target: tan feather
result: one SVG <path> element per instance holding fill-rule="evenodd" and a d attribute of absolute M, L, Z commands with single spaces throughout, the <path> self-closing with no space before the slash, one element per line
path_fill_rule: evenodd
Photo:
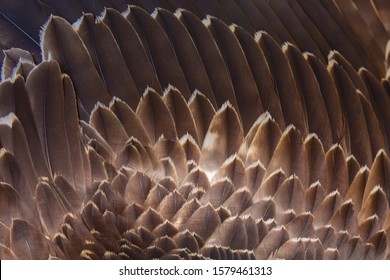
<path fill-rule="evenodd" d="M 327 193 L 337 190 L 343 197 L 346 193 L 349 185 L 347 164 L 345 159 L 345 155 L 343 150 L 340 145 L 334 145 L 326 152 L 326 161 L 328 169 L 327 175 L 328 177 L 328 186 Z"/>
<path fill-rule="evenodd" d="M 308 183 L 311 184 L 319 181 L 324 188 L 328 190 L 328 179 L 326 175 L 327 173 L 327 166 L 325 158 L 326 158 L 324 148 L 320 139 L 314 134 L 309 134 L 306 138 L 304 142 L 304 147 L 305 147 L 308 165 L 308 169 L 309 173 Z"/>
<path fill-rule="evenodd" d="M 289 236 L 288 233 L 284 227 L 283 226 L 281 227 L 277 227 L 272 229 L 264 238 L 260 244 L 255 250 L 254 253 L 257 259 L 267 259 L 268 257 L 288 240 L 289 240 Z"/>
<path fill-rule="evenodd" d="M 142 123 L 147 133 L 152 144 L 156 143 L 162 134 L 166 139 L 173 140 L 177 138 L 174 121 L 167 107 L 164 103 L 162 99 L 157 93 L 157 92 L 150 88 L 147 88 L 137 107 L 136 114 Z"/>
<path fill-rule="evenodd" d="M 241 249 L 247 249 L 248 245 L 248 238 L 245 226 L 241 218 L 237 217 L 233 217 L 224 221 L 209 238 L 206 243 L 220 245 L 218 246 L 226 247 L 230 248 L 234 250 Z"/>
<path fill-rule="evenodd" d="M 199 166 L 205 170 L 213 172 L 229 157 L 237 152 L 243 139 L 243 130 L 237 114 L 231 105 L 227 102 L 215 115 L 211 122 L 203 143 L 201 156 Z"/>
<path fill-rule="evenodd" d="M 19 48 L 11 48 L 9 49 L 4 51 L 4 58 L 1 69 L 1 79 L 4 80 L 8 79 L 14 76 L 15 69 L 20 62 L 22 60 L 28 62 L 34 63 L 34 60 L 30 52 L 27 51 Z"/>
<path fill-rule="evenodd" d="M 323 200 L 325 196 L 325 190 L 322 186 L 320 182 L 315 182 L 309 186 L 305 192 L 305 197 L 306 211 L 311 211 L 309 212 L 314 213 L 319 205 Z"/>
<path fill-rule="evenodd" d="M 316 229 L 327 224 L 333 215 L 335 214 L 341 203 L 341 197 L 339 191 L 335 191 L 328 194 L 319 205 L 316 211 L 313 213 L 314 219 L 313 223 L 315 228 Z"/>

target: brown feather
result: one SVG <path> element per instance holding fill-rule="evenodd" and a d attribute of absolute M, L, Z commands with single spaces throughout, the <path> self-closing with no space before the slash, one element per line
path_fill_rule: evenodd
<path fill-rule="evenodd" d="M 69 23 L 60 17 L 52 16 L 44 27 L 44 31 L 42 37 L 42 54 L 45 59 L 55 59 L 60 65 L 63 70 L 70 75 L 74 84 L 79 99 L 88 113 L 92 110 L 97 101 L 107 105 L 109 103 L 110 97 L 98 73 L 94 67 L 93 63 L 81 39 Z"/>

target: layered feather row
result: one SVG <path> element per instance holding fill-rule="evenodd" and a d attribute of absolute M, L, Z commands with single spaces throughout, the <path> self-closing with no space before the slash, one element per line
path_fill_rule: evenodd
<path fill-rule="evenodd" d="M 139 7 L 131 6 L 123 14 L 108 8 L 98 19 L 87 13 L 72 26 L 64 18 L 52 16 L 42 30 L 41 41 L 42 63 L 38 63 L 28 51 L 13 48 L 5 53 L 0 88 L 0 199 L 0 258 L 41 259 L 53 258 L 70 259 L 210 258 L 225 259 L 389 259 L 388 238 L 390 231 L 389 199 L 390 195 L 390 162 L 388 157 L 390 133 L 388 80 L 378 81 L 378 75 L 365 68 L 358 69 L 338 51 L 331 52 L 326 60 L 309 53 L 303 53 L 290 42 L 282 45 L 265 31 L 253 37 L 244 29 L 235 25 L 229 26 L 213 16 L 203 21 L 186 9 L 173 13 L 159 8 L 151 15 Z"/>

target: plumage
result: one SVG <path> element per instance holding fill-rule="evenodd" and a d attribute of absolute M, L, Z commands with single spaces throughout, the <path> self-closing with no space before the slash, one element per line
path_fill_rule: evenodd
<path fill-rule="evenodd" d="M 307 2 L 298 0 L 274 1 L 126 1 L 71 1 L 67 11 L 55 0 L 25 1 L 21 12 L 16 9 L 22 1 L 2 5 L 0 16 L 1 28 L 0 49 L 14 47 L 5 52 L 0 85 L 0 178 L 1 184 L 0 259 L 210 259 L 386 259 L 390 257 L 387 236 L 390 232 L 388 172 L 388 110 L 389 100 L 387 43 L 389 36 L 383 2 L 322 0 Z M 41 62 L 36 38 L 41 24 Z M 26 29 L 26 19 L 35 19 Z"/>

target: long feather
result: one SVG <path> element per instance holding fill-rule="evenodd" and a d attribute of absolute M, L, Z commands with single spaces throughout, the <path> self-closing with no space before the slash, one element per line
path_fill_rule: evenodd
<path fill-rule="evenodd" d="M 153 69 L 151 62 L 147 56 L 146 50 L 142 44 L 138 34 L 130 22 L 126 20 L 125 16 L 116 10 L 108 8 L 105 11 L 102 16 L 103 21 L 108 25 L 111 31 L 114 36 L 123 56 L 125 62 L 133 78 L 139 93 L 143 92 L 147 86 L 154 88 L 157 92 L 162 93 L 162 88 Z"/>
<path fill-rule="evenodd" d="M 203 63 L 193 40 L 182 22 L 172 13 L 163 9 L 157 9 L 153 15 L 153 16 L 160 24 L 164 29 L 172 45 L 188 84 L 190 91 L 198 90 L 207 96 L 211 103 L 215 106 L 216 103 L 213 91 Z"/>
<path fill-rule="evenodd" d="M 257 118 L 257 116 L 263 112 L 263 108 L 256 84 L 239 42 L 230 28 L 217 18 L 209 17 L 204 22 L 213 35 L 214 39 L 218 46 L 230 74 L 230 78 L 233 84 L 240 115 L 242 120 L 244 132 L 247 132 Z"/>
<path fill-rule="evenodd" d="M 282 49 L 289 61 L 290 66 L 292 70 L 297 89 L 300 96 L 307 119 L 309 131 L 317 134 L 322 141 L 325 151 L 332 145 L 332 135 L 330 132 L 330 124 L 328 115 L 323 98 L 322 97 L 319 86 L 313 71 L 298 48 L 287 42 Z"/>
<path fill-rule="evenodd" d="M 115 96 L 127 103 L 131 107 L 135 109 L 139 101 L 140 95 L 136 87 L 134 82 L 112 33 L 106 24 L 100 19 L 95 20 L 94 16 L 91 14 L 84 14 L 82 18 L 77 22 L 77 31 L 88 51 L 91 58 L 95 65 L 95 67 L 110 95 Z"/>
<path fill-rule="evenodd" d="M 26 61 L 28 61 L 34 63 L 34 60 L 30 52 L 27 51 L 22 49 L 16 48 L 11 48 L 9 49 L 4 51 L 4 59 L 2 63 L 1 72 L 1 79 L 4 80 L 10 78 L 14 75 L 15 69 L 20 62 L 21 60 Z"/>
<path fill-rule="evenodd" d="M 45 176 L 49 176 L 47 164 L 45 160 L 36 125 L 34 119 L 31 105 L 24 80 L 21 76 L 17 76 L 13 81 L 5 81 L 0 84 L 0 102 L 3 106 L 0 106 L 0 115 L 4 116 L 12 112 L 17 116 L 24 128 L 26 135 L 28 135 L 28 143 L 32 158 L 34 159 L 34 165 L 39 175 Z"/>
<path fill-rule="evenodd" d="M 296 126 L 303 135 L 306 135 L 308 131 L 306 120 L 305 111 L 302 105 L 302 101 L 299 96 L 293 76 L 292 70 L 284 53 L 275 40 L 266 33 L 262 32 L 256 34 L 255 39 L 261 48 L 266 58 L 272 74 L 274 78 L 274 82 L 285 120 L 286 124 L 292 124 Z"/>
<path fill-rule="evenodd" d="M 263 110 L 269 112 L 281 128 L 281 129 L 285 129 L 285 123 L 281 106 L 276 93 L 271 73 L 265 57 L 262 51 L 258 45 L 253 39 L 252 35 L 242 28 L 243 27 L 233 25 L 231 28 L 238 40 L 245 55 L 246 59 L 251 71 L 259 93 Z M 238 3 L 241 5 L 250 4 L 249 1 L 245 1 Z"/>
<path fill-rule="evenodd" d="M 72 79 L 79 99 L 89 114 L 95 105 L 98 101 L 108 105 L 110 97 L 102 81 L 94 67 L 91 59 L 81 39 L 71 25 L 60 17 L 52 16 L 44 27 L 42 35 L 42 55 L 45 60 L 54 59 L 59 63 L 61 67 Z"/>
<path fill-rule="evenodd" d="M 170 84 L 175 85 L 180 91 L 186 99 L 190 97 L 190 91 L 182 70 L 178 62 L 171 44 L 170 43 L 167 36 L 159 23 L 144 10 L 136 6 L 130 6 L 125 17 L 134 25 L 138 25 L 139 28 L 138 33 L 145 38 L 146 45 L 143 46 L 147 48 L 156 73 L 163 88 L 167 87 Z"/>
<path fill-rule="evenodd" d="M 176 15 L 186 27 L 194 42 L 201 58 L 211 84 L 212 89 L 216 100 L 217 106 L 222 106 L 228 99 L 235 109 L 238 109 L 237 101 L 235 95 L 232 83 L 228 71 L 218 47 L 211 34 L 204 24 L 191 12 L 184 10 L 178 10 Z"/>

